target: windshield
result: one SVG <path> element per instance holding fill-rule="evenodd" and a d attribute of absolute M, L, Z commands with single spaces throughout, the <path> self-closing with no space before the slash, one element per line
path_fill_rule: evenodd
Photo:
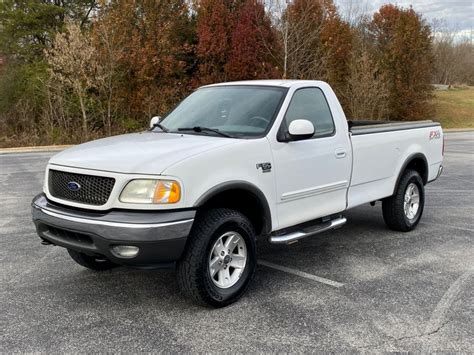
<path fill-rule="evenodd" d="M 286 92 L 286 88 L 258 86 L 217 86 L 198 89 L 184 100 L 162 120 L 161 125 L 170 132 L 175 132 L 197 134 L 207 134 L 218 135 L 210 130 L 191 130 L 196 127 L 213 129 L 234 137 L 255 137 L 264 135 L 270 127 L 272 121 L 277 112 Z"/>

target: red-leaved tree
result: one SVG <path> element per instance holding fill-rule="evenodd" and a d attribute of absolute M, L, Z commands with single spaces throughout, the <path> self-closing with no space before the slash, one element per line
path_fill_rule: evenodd
<path fill-rule="evenodd" d="M 197 22 L 196 26 L 197 38 L 197 45 L 196 52 L 198 63 L 198 75 L 195 79 L 196 85 L 222 81 L 226 80 L 225 66 L 228 60 L 232 31 L 232 20 L 231 7 L 229 2 L 221 0 L 202 0 L 197 2 Z"/>
<path fill-rule="evenodd" d="M 120 111 L 125 115 L 141 125 L 149 119 L 152 115 L 165 112 L 189 91 L 189 78 L 187 73 L 191 64 L 185 59 L 192 51 L 192 34 L 187 35 L 192 25 L 189 16 L 189 8 L 184 0 L 165 1 L 123 0 L 110 2 L 104 11 L 104 15 L 97 20 L 101 22 L 95 26 L 96 31 L 102 31 L 96 34 L 98 49 L 103 59 L 114 62 L 119 75 L 114 78 L 116 85 L 114 90 Z M 103 47 L 107 46 L 105 35 L 113 39 L 114 51 L 108 51 Z M 103 57 L 107 55 L 113 55 L 112 59 Z"/>
<path fill-rule="evenodd" d="M 272 52 L 276 51 L 277 43 L 277 39 L 269 19 L 261 2 L 253 0 L 246 0 L 241 6 L 234 16 L 234 23 L 231 41 L 230 56 L 225 68 L 228 80 L 259 79 L 277 78 L 281 76 L 271 55 Z"/>

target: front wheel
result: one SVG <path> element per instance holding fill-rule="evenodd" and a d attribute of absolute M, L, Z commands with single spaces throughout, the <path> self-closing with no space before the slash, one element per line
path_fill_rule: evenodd
<path fill-rule="evenodd" d="M 406 170 L 402 176 L 397 187 L 396 187 L 394 195 L 383 200 L 382 205 L 383 215 L 385 222 L 389 228 L 393 230 L 406 232 L 412 230 L 416 227 L 420 220 L 423 212 L 425 199 L 424 188 L 423 182 L 419 173 L 413 170 Z"/>
<path fill-rule="evenodd" d="M 204 212 L 196 221 L 190 234 L 188 243 L 182 259 L 178 262 L 177 269 L 178 283 L 182 292 L 199 303 L 221 308 L 238 300 L 246 290 L 254 273 L 256 265 L 256 246 L 254 229 L 247 217 L 237 211 L 229 209 L 215 209 Z"/>

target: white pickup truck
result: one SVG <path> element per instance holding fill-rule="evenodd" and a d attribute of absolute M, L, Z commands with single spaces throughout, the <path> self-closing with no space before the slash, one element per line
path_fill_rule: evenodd
<path fill-rule="evenodd" d="M 414 122 L 348 122 L 336 96 L 328 84 L 318 81 L 269 80 L 223 83 L 201 87 L 183 101 L 163 119 L 152 118 L 150 131 L 107 138 L 75 146 L 52 157 L 47 166 L 43 192 L 32 201 L 33 219 L 42 243 L 65 247 L 74 261 L 92 270 L 105 270 L 121 264 L 143 268 L 177 266 L 178 283 L 183 292 L 199 302 L 217 307 L 225 306 L 237 300 L 246 290 L 257 264 L 256 243 L 257 238 L 268 238 L 271 243 L 291 243 L 305 237 L 342 226 L 346 221 L 342 214 L 347 209 L 381 200 L 385 223 L 393 230 L 406 232 L 415 228 L 421 217 L 425 201 L 424 186 L 441 175 L 444 145 L 441 125 L 432 121 Z"/>

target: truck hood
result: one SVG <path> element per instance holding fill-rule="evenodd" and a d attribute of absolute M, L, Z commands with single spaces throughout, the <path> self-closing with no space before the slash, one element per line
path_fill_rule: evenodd
<path fill-rule="evenodd" d="M 238 140 L 234 139 L 200 135 L 190 135 L 156 132 L 144 132 L 140 133 L 123 135 L 93 141 L 70 148 L 52 157 L 49 163 L 57 165 L 96 170 L 123 173 L 146 174 L 161 174 L 165 169 L 182 160 L 201 153 L 231 144 L 235 144 Z"/>

